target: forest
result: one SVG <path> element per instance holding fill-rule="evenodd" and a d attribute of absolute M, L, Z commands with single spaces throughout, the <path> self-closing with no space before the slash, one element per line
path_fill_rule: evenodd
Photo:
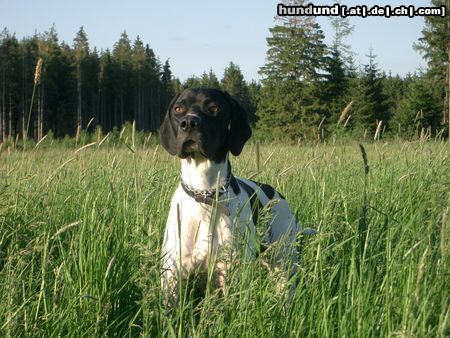
<path fill-rule="evenodd" d="M 357 64 L 355 55 L 345 41 L 354 29 L 347 18 L 330 17 L 333 30 L 332 44 L 326 45 L 324 32 L 313 17 L 277 17 L 267 39 L 266 63 L 260 67 L 261 81 L 246 81 L 239 66 L 230 60 L 220 80 L 213 69 L 181 81 L 172 73 L 169 60 L 161 60 L 153 49 L 138 36 L 132 41 L 125 31 L 111 49 L 100 50 L 90 45 L 86 31 L 81 26 L 71 45 L 60 41 L 54 25 L 48 31 L 19 39 L 5 27 L 0 35 L 0 142 L 17 142 L 28 137 L 38 141 L 48 134 L 57 138 L 77 136 L 82 131 L 107 133 L 120 128 L 127 122 L 134 123 L 136 130 L 156 133 L 172 95 L 184 88 L 203 86 L 219 88 L 227 91 L 239 100 L 249 113 L 256 138 L 270 140 L 324 140 L 334 138 L 376 139 L 394 137 L 409 139 L 415 138 L 448 137 L 449 93 L 450 24 L 449 17 L 425 17 L 425 22 L 420 39 L 413 46 L 426 60 L 427 68 L 402 76 L 385 72 L 377 66 L 376 54 L 383 51 L 368 50 L 364 65 Z M 445 5 L 445 0 L 432 0 L 434 6 Z"/>

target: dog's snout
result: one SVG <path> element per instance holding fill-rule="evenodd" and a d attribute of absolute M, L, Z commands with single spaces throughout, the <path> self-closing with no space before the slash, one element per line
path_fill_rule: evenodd
<path fill-rule="evenodd" d="M 199 118 L 196 116 L 190 115 L 186 115 L 180 122 L 180 126 L 181 130 L 188 132 L 194 130 L 199 126 L 200 122 Z"/>

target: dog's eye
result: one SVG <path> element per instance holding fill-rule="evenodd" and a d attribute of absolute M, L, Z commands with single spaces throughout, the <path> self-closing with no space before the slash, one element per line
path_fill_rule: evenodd
<path fill-rule="evenodd" d="M 209 111 L 212 113 L 216 114 L 220 112 L 220 108 L 217 106 L 211 106 L 210 108 L 209 106 Z"/>
<path fill-rule="evenodd" d="M 185 109 L 181 106 L 175 106 L 174 109 L 175 112 L 178 113 L 182 113 L 184 110 Z"/>

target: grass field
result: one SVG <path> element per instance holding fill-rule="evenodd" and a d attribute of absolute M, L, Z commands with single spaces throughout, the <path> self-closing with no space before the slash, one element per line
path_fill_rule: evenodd
<path fill-rule="evenodd" d="M 359 144 L 306 146 L 261 145 L 261 171 L 254 179 L 272 184 L 286 197 L 302 225 L 317 229 L 319 234 L 305 239 L 295 294 L 277 293 L 274 279 L 258 261 L 233 269 L 228 280 L 229 294 L 222 298 L 211 293 L 195 308 L 190 297 L 185 297 L 181 305 L 169 313 L 162 307 L 159 280 L 159 252 L 170 200 L 179 179 L 179 162 L 158 148 L 136 149 L 92 146 L 78 151 L 57 146 L 10 152 L 4 147 L 0 155 L 0 337 L 48 337 L 59 336 L 82 337 L 126 336 L 247 337 L 444 337 L 450 335 L 449 279 L 449 228 L 450 148 L 448 143 L 392 143 L 365 144 L 369 168 L 366 172 Z M 241 157 L 232 159 L 234 174 L 247 177 L 256 172 L 254 145 L 248 145 Z"/>

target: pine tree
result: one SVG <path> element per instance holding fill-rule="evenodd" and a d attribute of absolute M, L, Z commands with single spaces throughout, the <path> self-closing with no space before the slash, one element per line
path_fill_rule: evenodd
<path fill-rule="evenodd" d="M 161 87 L 163 98 L 161 103 L 160 112 L 160 117 L 159 122 L 157 126 L 158 128 L 163 118 L 167 108 L 171 99 L 175 95 L 175 90 L 173 86 L 172 73 L 168 59 L 164 64 L 161 76 L 161 81 L 162 87 Z"/>
<path fill-rule="evenodd" d="M 239 102 L 242 106 L 247 112 L 249 116 L 249 121 L 253 124 L 256 120 L 255 114 L 256 108 L 252 103 L 251 100 L 248 86 L 241 71 L 240 67 L 232 62 L 230 62 L 228 66 L 225 68 L 223 76 L 221 80 L 221 88 L 226 91 Z"/>
<path fill-rule="evenodd" d="M 34 77 L 33 70 L 35 70 L 38 60 L 38 38 L 36 34 L 30 38 L 24 38 L 21 42 L 22 63 L 21 76 L 21 96 L 22 94 L 20 111 L 22 111 L 21 116 L 20 127 L 22 134 L 22 140 L 25 140 L 28 136 L 27 131 L 28 133 L 27 127 L 29 118 L 32 93 L 34 82 Z"/>
<path fill-rule="evenodd" d="M 192 75 L 183 82 L 183 88 L 197 88 L 202 86 L 201 79 L 198 77 L 194 75 Z"/>
<path fill-rule="evenodd" d="M 257 123 L 257 136 L 261 137 L 263 135 L 265 139 L 296 140 L 317 139 L 317 128 L 322 118 L 322 107 L 318 106 L 317 102 L 311 92 L 313 87 L 302 86 L 293 80 L 286 80 L 265 84 L 261 89 L 258 104 L 257 115 L 259 119 Z"/>
<path fill-rule="evenodd" d="M 133 45 L 132 54 L 132 65 L 134 81 L 133 85 L 134 91 L 134 119 L 136 122 L 136 126 L 139 130 L 143 127 L 144 119 L 144 70 L 147 59 L 145 49 L 143 44 L 138 35 Z"/>
<path fill-rule="evenodd" d="M 346 70 L 350 69 L 353 59 L 353 53 L 351 50 L 351 46 L 345 43 L 345 39 L 351 35 L 354 29 L 354 25 L 350 25 L 350 21 L 348 17 L 331 16 L 329 20 L 334 32 L 332 45 L 329 49 L 339 56 Z M 335 0 L 334 3 L 341 5 L 341 0 Z"/>
<path fill-rule="evenodd" d="M 35 136 L 37 140 L 40 140 L 44 135 L 45 130 L 47 129 L 46 125 L 50 120 L 53 125 L 57 115 L 58 96 L 60 95 L 58 88 L 59 79 L 62 74 L 61 65 L 61 46 L 59 45 L 57 32 L 53 25 L 49 30 L 43 33 L 39 38 L 38 44 L 39 46 L 39 55 L 43 60 L 40 85 L 37 91 L 37 112 L 35 121 Z M 73 117 L 68 115 L 67 118 L 72 123 L 71 118 Z M 70 74 L 63 74 L 69 78 L 71 78 Z M 66 65 L 64 65 L 64 71 L 67 71 Z M 69 112 L 64 113 L 69 114 Z"/>
<path fill-rule="evenodd" d="M 359 86 L 354 96 L 353 95 L 354 103 L 352 109 L 354 122 L 359 130 L 366 130 L 372 134 L 381 120 L 385 127 L 389 121 L 388 108 L 386 104 L 386 99 L 383 88 L 383 77 L 375 61 L 376 55 L 373 54 L 373 50 L 370 50 L 368 55 L 369 63 L 365 65 L 361 80 L 359 82 Z"/>
<path fill-rule="evenodd" d="M 223 76 L 221 80 L 221 88 L 226 91 L 232 96 L 238 100 L 241 104 L 246 105 L 248 102 L 248 89 L 244 79 L 244 77 L 240 69 L 240 67 L 232 62 L 230 62 L 228 66 L 225 68 Z"/>
<path fill-rule="evenodd" d="M 82 113 L 83 109 L 82 98 L 82 79 L 84 71 L 89 55 L 89 48 L 87 36 L 84 30 L 83 26 L 81 26 L 74 40 L 74 46 L 73 44 L 76 66 L 77 90 L 77 128 L 82 128 L 83 120 Z"/>
<path fill-rule="evenodd" d="M 173 78 L 172 82 L 172 86 L 174 94 L 176 93 L 180 93 L 183 89 L 183 85 L 180 80 L 179 78 Z"/>
<path fill-rule="evenodd" d="M 422 131 L 430 128 L 432 136 L 439 132 L 440 121 L 439 114 L 441 107 L 440 103 L 435 100 L 433 93 L 433 88 L 428 79 L 422 76 L 414 76 L 409 82 L 404 96 L 400 101 L 396 112 L 393 118 L 392 127 L 393 131 L 398 131 L 399 136 L 410 138 L 414 136 L 418 136 Z"/>
<path fill-rule="evenodd" d="M 320 71 L 323 70 L 325 61 L 324 56 L 326 47 L 323 41 L 324 35 L 314 17 L 309 17 L 291 16 L 289 17 L 276 17 L 276 20 L 282 23 L 275 26 L 269 29 L 271 36 L 267 38 L 268 50 L 266 56 L 267 61 L 265 65 L 261 67 L 259 72 L 263 77 L 265 81 L 291 80 L 309 83 L 316 81 L 320 79 Z M 282 2 L 288 5 L 304 5 L 305 0 L 285 1 Z"/>
<path fill-rule="evenodd" d="M 114 67 L 110 50 L 106 49 L 107 50 L 101 53 L 99 62 L 98 85 L 99 109 L 99 122 L 102 127 L 107 131 L 112 130 L 114 123 L 113 115 L 114 109 L 114 90 L 115 86 L 114 81 Z"/>
<path fill-rule="evenodd" d="M 100 98 L 98 94 L 99 92 L 99 83 L 98 78 L 100 71 L 100 56 L 95 46 L 90 54 L 87 62 L 86 71 L 89 76 L 84 82 L 86 101 L 88 105 L 87 111 L 91 114 L 90 118 L 94 118 L 89 131 L 94 131 L 96 127 L 100 120 L 99 112 L 100 110 Z"/>
<path fill-rule="evenodd" d="M 160 61 L 147 43 L 145 48 L 146 52 L 146 58 L 147 60 L 145 69 L 146 89 L 147 96 L 145 102 L 146 110 L 144 116 L 144 130 L 155 131 L 159 126 L 161 118 L 161 108 L 165 105 L 166 99 L 164 86 L 165 86 L 166 77 L 171 75 L 170 66 L 167 60 L 163 70 L 163 76 L 161 73 L 161 65 Z"/>
<path fill-rule="evenodd" d="M 412 80 L 411 74 L 407 74 L 403 79 L 398 75 L 393 76 L 390 72 L 387 76 L 382 79 L 383 87 L 383 93 L 386 99 L 386 105 L 388 112 L 388 116 L 392 118 L 397 114 L 399 107 L 400 103 L 406 94 L 406 90 L 409 84 Z M 397 127 L 395 123 L 391 122 L 390 125 L 392 133 L 395 133 Z"/>
<path fill-rule="evenodd" d="M 253 127 L 254 125 L 255 127 L 257 120 L 258 122 L 258 117 L 256 114 L 258 103 L 261 93 L 261 85 L 255 81 L 253 81 L 248 84 L 248 96 L 249 100 L 247 109 L 249 116 L 249 120 Z"/>
<path fill-rule="evenodd" d="M 76 69 L 74 62 L 74 55 L 73 50 L 69 45 L 62 43 L 57 51 L 57 53 L 49 64 L 46 73 L 47 84 L 44 95 L 46 99 L 45 114 L 43 121 L 46 125 L 43 132 L 47 133 L 50 130 L 60 137 L 67 135 L 72 135 L 77 132 L 77 118 L 76 109 L 78 106 L 77 92 Z M 87 91 L 90 78 L 84 75 L 83 86 L 83 91 L 86 95 L 83 94 L 83 103 L 87 112 L 88 111 L 87 100 L 88 96 Z M 88 74 L 87 61 L 83 67 L 86 74 Z"/>
<path fill-rule="evenodd" d="M 201 77 L 201 86 L 203 87 L 220 89 L 220 86 L 219 81 L 216 75 L 211 68 L 208 73 L 204 72 Z"/>
<path fill-rule="evenodd" d="M 326 113 L 325 107 L 322 101 L 321 84 L 325 67 L 325 57 L 326 47 L 323 41 L 324 35 L 314 17 L 277 17 L 276 21 L 281 23 L 270 29 L 271 36 L 267 38 L 268 50 L 266 55 L 267 63 L 258 71 L 263 77 L 263 85 L 258 103 L 257 114 L 259 119 L 257 126 L 261 130 L 268 128 L 265 134 L 270 133 L 270 128 L 275 125 L 274 136 L 285 138 L 303 138 L 316 137 L 317 128 Z M 304 5 L 305 1 L 301 0 L 283 1 L 286 5 Z"/>
<path fill-rule="evenodd" d="M 425 26 L 422 32 L 422 36 L 419 40 L 419 43 L 414 45 L 415 49 L 422 53 L 428 64 L 428 70 L 426 75 L 433 87 L 433 95 L 440 103 L 440 108 L 443 124 L 448 126 L 449 138 L 450 136 L 450 17 L 447 12 L 447 17 L 425 16 Z M 448 12 L 450 8 L 450 0 L 431 0 L 432 7 L 437 7 L 446 6 Z"/>
<path fill-rule="evenodd" d="M 119 40 L 114 46 L 113 55 L 115 82 L 115 91 L 116 97 L 114 111 L 115 112 L 114 125 L 119 126 L 127 120 L 130 121 L 131 117 L 128 110 L 128 107 L 133 107 L 132 102 L 130 90 L 132 88 L 131 83 L 131 67 L 132 54 L 131 43 L 125 30 Z"/>
<path fill-rule="evenodd" d="M 20 101 L 20 62 L 20 54 L 19 43 L 16 37 L 10 34 L 8 30 L 4 29 L 0 36 L 1 45 L 0 46 L 0 142 L 4 142 L 7 138 L 10 142 L 16 134 L 16 127 L 18 124 L 17 118 L 18 105 Z"/>
<path fill-rule="evenodd" d="M 328 49 L 328 56 L 326 60 L 326 73 L 323 93 L 325 101 L 327 105 L 328 115 L 332 117 L 332 122 L 335 123 L 337 122 L 343 109 L 351 100 L 348 93 L 351 74 L 352 60 L 353 53 L 351 51 L 350 46 L 345 43 L 345 40 L 352 32 L 355 27 L 350 25 L 349 18 L 337 17 L 332 16 L 329 20 L 334 31 L 333 41 L 331 46 Z M 342 2 L 337 0 L 334 2 L 340 5 Z"/>

